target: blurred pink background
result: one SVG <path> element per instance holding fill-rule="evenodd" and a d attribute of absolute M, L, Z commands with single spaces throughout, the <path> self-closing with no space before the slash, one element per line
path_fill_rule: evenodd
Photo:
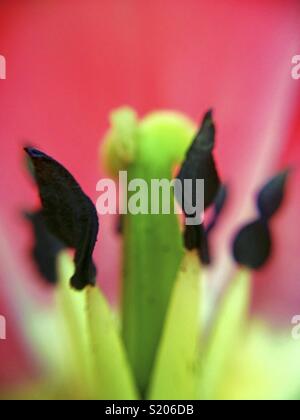
<path fill-rule="evenodd" d="M 27 250 L 30 239 L 28 230 L 19 214 L 21 209 L 37 204 L 36 193 L 22 166 L 22 145 L 32 143 L 64 163 L 92 198 L 96 198 L 95 186 L 100 176 L 104 175 L 98 156 L 100 140 L 108 125 L 108 115 L 111 109 L 126 104 L 135 107 L 141 115 L 158 108 L 178 109 L 198 120 L 208 107 L 214 107 L 218 130 L 216 155 L 220 173 L 231 189 L 231 200 L 215 238 L 217 255 L 228 252 L 232 235 L 241 222 L 251 215 L 253 192 L 277 169 L 292 163 L 295 169 L 284 208 L 274 221 L 275 250 L 272 260 L 255 278 L 254 308 L 288 327 L 293 314 L 300 313 L 300 264 L 299 260 L 300 226 L 298 220 L 300 212 L 300 82 L 291 79 L 291 60 L 293 55 L 300 54 L 300 4 L 298 0 L 221 0 L 207 2 L 200 0 L 76 0 L 26 0 L 2 0 L 0 7 L 0 53 L 7 59 L 7 81 L 0 80 L 0 133 L 1 145 L 0 162 L 1 172 L 0 197 L 0 314 L 5 315 L 8 323 L 8 341 L 0 343 L 0 383 L 13 382 L 31 371 L 31 362 L 24 352 L 19 324 L 11 305 L 10 285 L 18 275 L 26 283 L 26 287 L 40 299 L 44 298 L 44 289 L 27 257 Z M 114 233 L 115 218 L 106 217 L 101 220 L 101 233 L 96 252 L 100 283 L 112 302 L 117 302 L 120 244 Z"/>

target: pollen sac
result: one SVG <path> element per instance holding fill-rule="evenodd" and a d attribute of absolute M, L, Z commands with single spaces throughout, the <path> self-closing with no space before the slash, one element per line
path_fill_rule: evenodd
<path fill-rule="evenodd" d="M 257 206 L 259 214 L 257 220 L 247 225 L 240 230 L 234 242 L 233 249 L 234 259 L 240 264 L 253 269 L 259 269 L 267 262 L 272 250 L 272 244 L 270 220 L 274 214 L 278 211 L 283 202 L 285 189 L 289 171 L 286 170 L 273 177 L 261 190 L 258 194 L 257 202 Z"/>
<path fill-rule="evenodd" d="M 62 165 L 46 154 L 34 148 L 25 148 L 26 153 L 28 154 L 32 161 L 34 169 L 34 176 L 38 187 L 42 205 L 42 213 L 47 226 L 51 233 L 69 248 L 75 249 L 75 273 L 71 280 L 71 284 L 75 289 L 80 290 L 84 289 L 88 285 L 94 285 L 96 277 L 96 269 L 92 260 L 92 256 L 97 238 L 99 227 L 97 212 L 93 203 L 84 193 L 74 178 Z"/>
<path fill-rule="evenodd" d="M 24 216 L 31 224 L 34 237 L 34 244 L 31 253 L 32 258 L 39 272 L 46 281 L 50 284 L 56 284 L 58 280 L 57 265 L 57 256 L 66 246 L 61 241 L 51 234 L 47 227 L 41 210 L 33 212 L 25 212 Z"/>
<path fill-rule="evenodd" d="M 195 206 L 197 204 L 196 195 L 196 180 L 204 180 L 204 207 L 205 209 L 211 205 L 215 198 L 220 186 L 220 181 L 212 153 L 215 145 L 215 128 L 212 117 L 212 111 L 208 111 L 205 115 L 200 129 L 188 151 L 185 160 L 177 177 L 181 181 L 183 188 L 183 196 L 182 203 L 190 208 L 191 206 Z M 184 193 L 184 180 L 193 180 L 193 187 L 191 197 L 188 197 L 189 203 L 184 202 L 188 199 Z"/>
<path fill-rule="evenodd" d="M 239 264 L 255 270 L 260 269 L 266 262 L 270 256 L 272 247 L 270 231 L 268 225 L 263 221 L 259 219 L 247 225 L 240 230 L 234 242 L 233 249 L 234 258 Z"/>
<path fill-rule="evenodd" d="M 261 190 L 258 195 L 257 202 L 257 206 L 259 211 L 262 218 L 268 220 L 275 214 L 280 207 L 283 201 L 285 189 L 289 172 L 288 170 L 287 170 L 280 173 L 271 179 Z"/>
<path fill-rule="evenodd" d="M 180 203 L 186 216 L 192 216 L 186 209 L 196 208 L 197 204 L 197 180 L 204 180 L 204 209 L 208 208 L 215 200 L 221 185 L 219 176 L 216 167 L 213 155 L 213 151 L 215 143 L 215 128 L 212 117 L 212 111 L 208 111 L 205 115 L 200 129 L 190 147 L 177 177 L 181 182 L 182 190 Z M 186 226 L 184 236 L 185 247 L 189 250 L 197 250 L 202 263 L 206 264 L 210 264 L 210 256 L 208 238 L 207 232 L 203 224 L 199 224 L 194 226 Z M 220 197 L 220 203 L 216 203 L 216 213 L 220 213 L 226 197 Z M 190 193 L 185 192 L 185 181 L 192 181 L 192 188 Z"/>
<path fill-rule="evenodd" d="M 207 234 L 202 223 L 201 225 L 187 225 L 185 229 L 184 236 L 184 240 L 185 248 L 190 251 L 197 250 L 199 257 L 201 261 L 204 265 L 209 265 L 211 261 L 210 252 Z"/>
<path fill-rule="evenodd" d="M 200 247 L 203 235 L 203 225 L 187 225 L 185 229 L 184 236 L 184 240 L 186 249 L 189 250 L 198 249 L 196 248 Z"/>
<path fill-rule="evenodd" d="M 211 263 L 211 254 L 208 237 L 207 231 L 204 229 L 203 225 L 198 226 L 203 228 L 200 230 L 202 230 L 201 241 L 197 249 L 198 249 L 198 254 L 201 262 L 205 265 L 210 265 Z"/>

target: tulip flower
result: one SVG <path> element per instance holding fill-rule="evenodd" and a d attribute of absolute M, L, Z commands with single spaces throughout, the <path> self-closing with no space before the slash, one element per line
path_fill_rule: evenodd
<path fill-rule="evenodd" d="M 164 2 L 158 6 L 129 1 L 116 5 L 109 2 L 96 3 L 91 0 L 71 5 L 65 0 L 55 7 L 47 1 L 40 5 L 33 3 L 3 2 L 0 53 L 6 60 L 6 80 L 0 80 L 2 120 L 0 128 L 2 155 L 0 246 L 0 314 L 6 317 L 7 341 L 0 341 L 0 389 L 9 390 L 8 396 L 16 395 L 15 383 L 20 385 L 21 397 L 116 397 L 123 394 L 122 386 L 116 394 L 114 373 L 106 371 L 106 380 L 93 387 L 92 382 L 101 377 L 89 378 L 89 367 L 82 367 L 86 385 L 84 390 L 73 377 L 80 377 L 77 360 L 83 357 L 73 353 L 74 347 L 90 353 L 86 343 L 77 343 L 78 337 L 69 337 L 74 317 L 85 324 L 78 308 L 86 298 L 100 300 L 101 316 L 109 320 L 117 318 L 117 328 L 112 327 L 111 343 L 106 348 L 120 347 L 117 366 L 124 366 L 124 387 L 132 391 L 128 397 L 165 398 L 242 398 L 246 397 L 295 398 L 299 395 L 297 377 L 298 343 L 291 338 L 291 320 L 299 311 L 297 219 L 299 211 L 298 189 L 299 177 L 299 83 L 291 77 L 292 57 L 298 54 L 299 5 L 297 1 L 221 2 L 217 5 L 204 5 L 200 2 Z M 152 338 L 144 358 L 134 357 L 134 351 L 144 353 L 138 344 L 147 338 L 147 330 L 140 342 L 133 334 L 140 320 L 132 315 L 139 307 L 126 305 L 124 279 L 121 273 L 120 248 L 132 249 L 131 238 L 125 233 L 122 238 L 115 235 L 115 217 L 100 217 L 100 233 L 93 259 L 97 267 L 101 293 L 72 293 L 67 286 L 75 271 L 71 258 L 65 253 L 59 257 L 58 273 L 54 264 L 56 252 L 65 248 L 55 241 L 54 254 L 47 253 L 45 265 L 38 256 L 39 247 L 31 247 L 31 262 L 24 250 L 28 248 L 28 223 L 19 214 L 36 199 L 30 190 L 19 159 L 23 145 L 32 144 L 67 167 L 95 203 L 95 184 L 99 175 L 96 150 L 109 111 L 125 101 L 134 105 L 142 116 L 152 109 L 169 108 L 182 110 L 195 121 L 212 105 L 218 130 L 214 158 L 227 195 L 219 213 L 217 201 L 207 210 L 217 215 L 201 234 L 202 251 L 189 250 L 190 263 L 164 264 L 169 272 L 169 299 L 158 293 L 166 316 L 152 308 L 161 332 L 155 343 L 155 326 L 151 332 Z M 291 167 L 281 208 L 268 222 L 273 247 L 271 255 L 267 241 L 267 258 L 257 272 L 237 268 L 233 256 L 238 257 L 232 244 L 246 227 L 259 220 L 255 197 L 273 176 Z M 173 374 L 164 375 L 163 370 L 168 362 L 170 370 L 177 365 L 177 356 L 168 357 L 170 343 L 188 358 L 193 347 L 193 336 L 197 336 L 197 348 L 202 354 L 196 395 L 163 383 Z M 204 296 L 194 303 L 195 295 L 181 287 L 181 266 L 201 274 Z M 173 169 L 177 172 L 195 132 L 195 122 L 189 122 L 190 128 Z M 109 160 L 105 150 L 99 176 L 104 174 L 103 165 L 120 164 L 118 148 Z M 40 220 L 40 202 L 25 215 L 35 227 Z M 58 274 L 59 286 L 45 286 L 35 276 L 37 271 L 55 281 Z M 134 264 L 123 255 L 123 264 L 135 272 L 140 273 L 139 260 Z M 181 304 L 190 309 L 185 318 L 173 320 Z M 182 244 L 183 236 L 178 222 L 174 244 Z M 172 332 L 173 322 L 182 327 L 179 341 Z M 244 314 L 251 296 L 251 318 L 244 322 Z M 188 378 L 182 381 L 184 390 L 196 389 Z M 103 387 L 105 382 L 107 394 L 94 394 L 91 390 Z M 99 371 L 108 366 L 99 355 Z M 190 305 L 184 305 L 177 295 L 185 296 Z M 65 384 L 75 384 L 67 396 Z M 65 314 L 66 308 L 76 312 L 75 317 Z M 70 349 L 68 356 L 62 351 L 63 343 Z M 189 345 L 187 351 L 179 346 L 185 340 Z M 196 325 L 195 313 L 204 311 Z M 176 373 L 181 379 L 189 376 L 187 372 Z M 52 239 L 48 237 L 49 251 L 54 249 Z M 202 350 L 202 337 L 210 338 Z M 162 240 L 169 233 L 159 229 Z M 64 377 L 56 383 L 57 370 Z M 248 256 L 243 254 L 239 262 L 244 264 Z M 79 304 L 63 304 L 75 298 Z M 93 343 L 100 343 L 101 331 Z M 124 318 L 129 326 L 124 334 Z M 153 289 L 160 279 L 154 277 Z M 58 302 L 53 304 L 53 292 Z M 214 349 L 224 348 L 223 354 Z M 198 257 L 199 252 L 202 256 L 201 266 Z"/>
<path fill-rule="evenodd" d="M 42 207 L 38 224 L 33 222 L 34 230 L 40 241 L 36 243 L 35 261 L 40 269 L 50 249 L 48 237 L 52 234 L 52 243 L 57 240 L 65 248 L 72 248 L 76 250 L 73 264 L 68 253 L 56 247 L 56 255 L 50 259 L 58 266 L 57 278 L 50 277 L 44 272 L 46 280 L 55 284 L 56 303 L 50 316 L 53 338 L 49 334 L 49 321 L 42 320 L 41 326 L 53 343 L 47 353 L 43 349 L 44 335 L 40 329 L 35 338 L 41 357 L 49 371 L 40 382 L 25 386 L 9 398 L 78 399 L 203 399 L 249 397 L 255 396 L 255 382 L 259 381 L 261 388 L 256 396 L 260 398 L 296 398 L 300 385 L 300 379 L 283 375 L 281 362 L 273 366 L 267 341 L 282 339 L 255 320 L 248 318 L 252 274 L 250 270 L 261 268 L 270 258 L 273 240 L 270 220 L 282 205 L 288 177 L 287 171 L 278 174 L 262 188 L 257 197 L 258 219 L 239 230 L 233 244 L 233 256 L 240 265 L 220 299 L 211 309 L 211 317 L 204 317 L 207 296 L 203 289 L 205 268 L 204 264 L 211 263 L 202 254 L 203 233 L 208 253 L 211 226 L 216 227 L 224 204 L 220 205 L 218 194 L 221 184 L 214 160 L 215 128 L 211 113 L 207 113 L 200 129 L 191 142 L 194 125 L 188 118 L 178 113 L 166 112 L 153 113 L 139 122 L 133 110 L 121 109 L 112 114 L 112 126 L 105 139 L 105 157 L 108 168 L 114 173 L 119 170 L 127 170 L 130 180 L 143 179 L 149 183 L 155 176 L 171 180 L 174 164 L 182 165 L 178 175 L 179 180 L 194 179 L 203 175 L 206 194 L 204 209 L 216 204 L 214 220 L 209 229 L 202 221 L 181 233 L 178 217 L 170 211 L 168 214 L 139 212 L 124 216 L 122 233 L 124 237 L 122 310 L 117 319 L 100 289 L 95 284 L 96 269 L 92 257 L 98 234 L 98 218 L 95 207 L 66 168 L 50 156 L 32 147 L 24 148 L 30 159 L 32 175 L 38 188 Z M 296 341 L 291 346 L 286 338 L 277 353 L 284 362 L 299 352 Z M 262 374 L 257 367 L 256 358 L 266 357 L 273 369 Z M 238 373 L 228 377 L 227 368 L 240 362 Z M 235 382 L 241 375 L 245 387 L 237 395 Z M 281 383 L 269 388 L 270 375 L 275 380 L 281 374 Z M 300 372 L 300 364 L 297 358 L 292 360 L 294 372 Z M 191 195 L 183 194 L 188 201 L 195 198 L 193 190 Z M 35 324 L 27 317 L 31 333 Z M 248 369 L 249 362 L 255 364 L 250 375 Z M 132 195 L 124 199 L 131 201 Z"/>

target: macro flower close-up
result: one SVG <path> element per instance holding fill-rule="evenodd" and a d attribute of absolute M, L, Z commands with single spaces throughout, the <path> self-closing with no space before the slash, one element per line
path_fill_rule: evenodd
<path fill-rule="evenodd" d="M 198 410 L 193 402 L 203 400 L 300 400 L 300 229 L 298 222 L 300 207 L 300 10 L 299 0 L 186 0 L 94 0 L 28 1 L 2 0 L 0 7 L 0 135 L 1 141 L 0 228 L 0 400 L 105 400 L 104 414 L 141 414 L 142 407 L 150 414 L 180 414 L 180 410 Z M 164 405 L 139 405 L 137 401 L 165 401 Z M 171 405 L 168 401 L 187 401 L 190 405 Z M 123 401 L 134 401 L 131 408 Z"/>

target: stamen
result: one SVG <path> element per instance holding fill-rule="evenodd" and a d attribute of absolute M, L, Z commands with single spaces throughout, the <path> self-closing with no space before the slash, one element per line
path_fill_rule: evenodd
<path fill-rule="evenodd" d="M 51 157 L 36 149 L 32 148 L 25 148 L 26 153 L 30 156 L 34 166 L 34 171 L 36 182 L 38 186 L 42 205 L 43 216 L 50 232 L 69 247 L 76 249 L 75 258 L 76 271 L 71 280 L 72 286 L 78 290 L 84 289 L 88 285 L 95 285 L 96 269 L 92 260 L 92 256 L 97 238 L 99 227 L 97 212 L 93 203 L 84 193 L 72 175 L 60 164 Z"/>
<path fill-rule="evenodd" d="M 219 190 L 220 186 L 220 180 L 216 168 L 212 152 L 215 144 L 215 128 L 212 117 L 212 111 L 208 111 L 205 115 L 200 129 L 188 151 L 185 160 L 177 177 L 181 181 L 182 187 L 182 194 L 183 212 L 187 208 L 195 207 L 197 203 L 196 192 L 196 181 L 203 179 L 205 191 L 204 200 L 204 209 L 208 208 L 214 201 Z M 210 256 L 208 239 L 206 230 L 199 220 L 199 225 L 193 226 L 186 226 L 184 236 L 185 247 L 189 250 L 197 249 L 201 260 L 204 264 L 209 264 L 211 259 Z M 193 188 L 191 197 L 188 197 L 184 190 L 184 180 L 193 180 Z M 223 202 L 216 203 L 217 208 L 216 213 L 223 208 Z"/>
<path fill-rule="evenodd" d="M 279 209 L 283 202 L 286 184 L 289 171 L 287 170 L 280 173 L 274 177 L 262 188 L 258 194 L 257 202 L 257 206 L 259 214 L 257 220 L 248 224 L 238 232 L 233 245 L 233 255 L 237 263 L 253 269 L 260 269 L 268 260 L 271 254 L 272 248 L 272 241 L 270 224 L 270 220 Z"/>
<path fill-rule="evenodd" d="M 58 280 L 57 265 L 57 259 L 58 255 L 65 247 L 65 245 L 53 235 L 49 231 L 47 227 L 41 210 L 34 212 L 25 212 L 24 216 L 31 224 L 34 237 L 34 244 L 31 253 L 32 258 L 39 272 L 46 281 L 51 284 L 56 284 Z"/>
<path fill-rule="evenodd" d="M 213 202 L 220 187 L 220 181 L 212 153 L 215 145 L 215 128 L 212 117 L 212 111 L 208 111 L 205 115 L 200 129 L 186 155 L 186 158 L 177 177 L 184 185 L 184 180 L 192 180 L 196 183 L 196 179 L 204 180 L 205 193 L 204 204 L 205 209 L 209 207 Z M 192 205 L 196 205 L 196 189 L 193 187 L 193 193 L 190 199 Z"/>
<path fill-rule="evenodd" d="M 263 219 L 269 220 L 277 211 L 280 207 L 283 201 L 285 189 L 290 170 L 286 170 L 281 172 L 270 180 L 262 189 L 258 195 L 257 202 L 257 206 L 260 214 Z"/>
<path fill-rule="evenodd" d="M 240 264 L 253 269 L 259 269 L 266 263 L 271 253 L 272 247 L 271 234 L 268 225 L 259 219 L 242 228 L 235 239 L 233 249 L 233 254 L 236 261 Z"/>

